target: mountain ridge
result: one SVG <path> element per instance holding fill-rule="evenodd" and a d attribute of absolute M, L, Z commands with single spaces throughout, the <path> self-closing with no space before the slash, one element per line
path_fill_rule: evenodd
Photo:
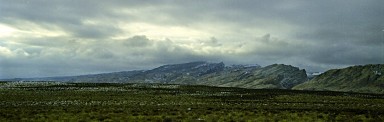
<path fill-rule="evenodd" d="M 176 84 L 204 85 L 232 87 L 251 88 L 271 88 L 288 89 L 297 84 L 306 81 L 306 75 L 305 70 L 300 70 L 296 67 L 290 65 L 276 64 L 263 67 L 259 65 L 237 65 L 225 66 L 224 62 L 215 63 L 203 61 L 197 61 L 188 63 L 164 65 L 153 69 L 147 70 L 127 71 L 108 73 L 88 75 L 56 77 L 16 79 L 19 80 L 48 81 L 80 82 L 104 82 L 127 83 L 153 83 Z M 288 75 L 291 74 L 299 74 L 297 79 L 295 75 Z M 281 69 L 289 69 L 286 71 Z"/>
<path fill-rule="evenodd" d="M 369 64 L 367 65 L 363 65 L 351 66 L 346 68 L 338 69 L 332 69 L 325 72 L 315 77 L 311 80 L 302 84 L 297 85 L 292 89 L 299 90 L 310 90 L 333 91 L 355 92 L 366 93 L 379 93 L 384 94 L 384 75 L 381 73 L 384 73 L 384 64 Z"/>
<path fill-rule="evenodd" d="M 291 65 L 279 64 L 274 64 L 263 67 L 259 65 L 231 65 L 227 66 L 222 62 L 217 63 L 202 61 L 196 61 L 198 62 L 193 62 L 178 64 L 170 64 L 147 70 L 141 70 L 114 72 L 108 73 L 72 76 L 36 78 L 12 79 L 8 81 L 51 81 L 74 82 L 112 83 L 150 83 L 173 84 L 200 85 L 227 87 L 235 87 L 255 89 L 282 89 L 305 90 L 330 91 L 357 92 L 364 93 L 377 93 L 384 94 L 384 68 L 384 64 L 375 64 L 352 66 L 340 69 L 332 69 L 322 73 L 307 73 L 305 69 L 300 69 Z"/>

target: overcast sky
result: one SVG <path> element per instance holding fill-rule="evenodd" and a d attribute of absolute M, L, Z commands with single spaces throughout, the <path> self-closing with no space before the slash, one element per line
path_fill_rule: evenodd
<path fill-rule="evenodd" d="M 308 71 L 321 71 L 355 65 L 384 63 L 384 0 L 155 0 L 31 0 L 0 0 L 0 78 L 33 77 L 58 76 L 133 70 L 154 68 L 161 65 L 197 61 L 223 62 L 227 64 L 258 64 L 264 66 L 276 63 L 280 63 L 292 65 Z"/>

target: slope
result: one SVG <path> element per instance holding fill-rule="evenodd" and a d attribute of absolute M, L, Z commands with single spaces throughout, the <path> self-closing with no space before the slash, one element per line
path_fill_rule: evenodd
<path fill-rule="evenodd" d="M 293 89 L 300 90 L 319 90 L 342 91 L 354 92 L 373 93 L 384 93 L 384 77 L 382 73 L 384 73 L 384 64 L 369 64 L 371 65 L 357 66 L 353 66 L 342 69 L 336 69 L 330 70 L 320 75 L 309 81 L 299 85 L 293 87 Z"/>

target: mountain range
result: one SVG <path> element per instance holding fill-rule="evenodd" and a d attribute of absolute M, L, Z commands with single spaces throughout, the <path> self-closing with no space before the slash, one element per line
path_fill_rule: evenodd
<path fill-rule="evenodd" d="M 32 78 L 26 78 L 8 79 L 8 81 L 51 81 L 74 82 L 97 82 L 128 83 L 151 83 L 174 84 L 203 85 L 226 87 L 235 87 L 257 89 L 282 89 L 336 91 L 374 93 L 384 93 L 384 78 L 382 74 L 384 71 L 384 64 L 358 66 L 354 66 L 342 69 L 333 69 L 320 74 L 321 73 L 309 73 L 310 75 L 303 69 L 289 65 L 279 64 L 275 64 L 263 67 L 256 65 L 233 65 L 227 66 L 223 63 L 214 63 L 202 61 L 188 63 L 165 65 L 149 70 L 126 71 L 109 73 L 74 76 L 56 77 Z"/>

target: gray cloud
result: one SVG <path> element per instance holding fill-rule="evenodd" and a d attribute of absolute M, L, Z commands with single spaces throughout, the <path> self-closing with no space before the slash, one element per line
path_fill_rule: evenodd
<path fill-rule="evenodd" d="M 130 38 L 129 38 L 125 41 L 125 45 L 128 47 L 143 47 L 150 46 L 154 43 L 145 36 L 134 36 Z"/>
<path fill-rule="evenodd" d="M 217 47 L 223 46 L 222 45 L 216 38 L 212 37 L 211 36 L 210 40 L 206 41 L 202 41 L 200 42 L 202 46 L 206 46 Z"/>
<path fill-rule="evenodd" d="M 164 0 L 154 1 L 132 0 L 128 1 L 116 0 L 105 1 L 85 0 L 80 1 L 44 0 L 28 0 L 14 1 L 0 0 L 0 9 L 1 13 L 0 28 L 0 78 L 70 75 L 151 68 L 164 64 L 179 63 L 202 60 L 213 61 L 223 61 L 228 64 L 237 63 L 269 65 L 275 63 L 282 63 L 294 65 L 312 71 L 322 71 L 332 68 L 338 68 L 352 65 L 378 63 L 384 62 L 384 9 L 382 0 L 317 1 L 310 0 L 274 1 L 267 0 L 257 1 L 252 0 L 234 1 L 230 0 L 192 1 Z"/>

